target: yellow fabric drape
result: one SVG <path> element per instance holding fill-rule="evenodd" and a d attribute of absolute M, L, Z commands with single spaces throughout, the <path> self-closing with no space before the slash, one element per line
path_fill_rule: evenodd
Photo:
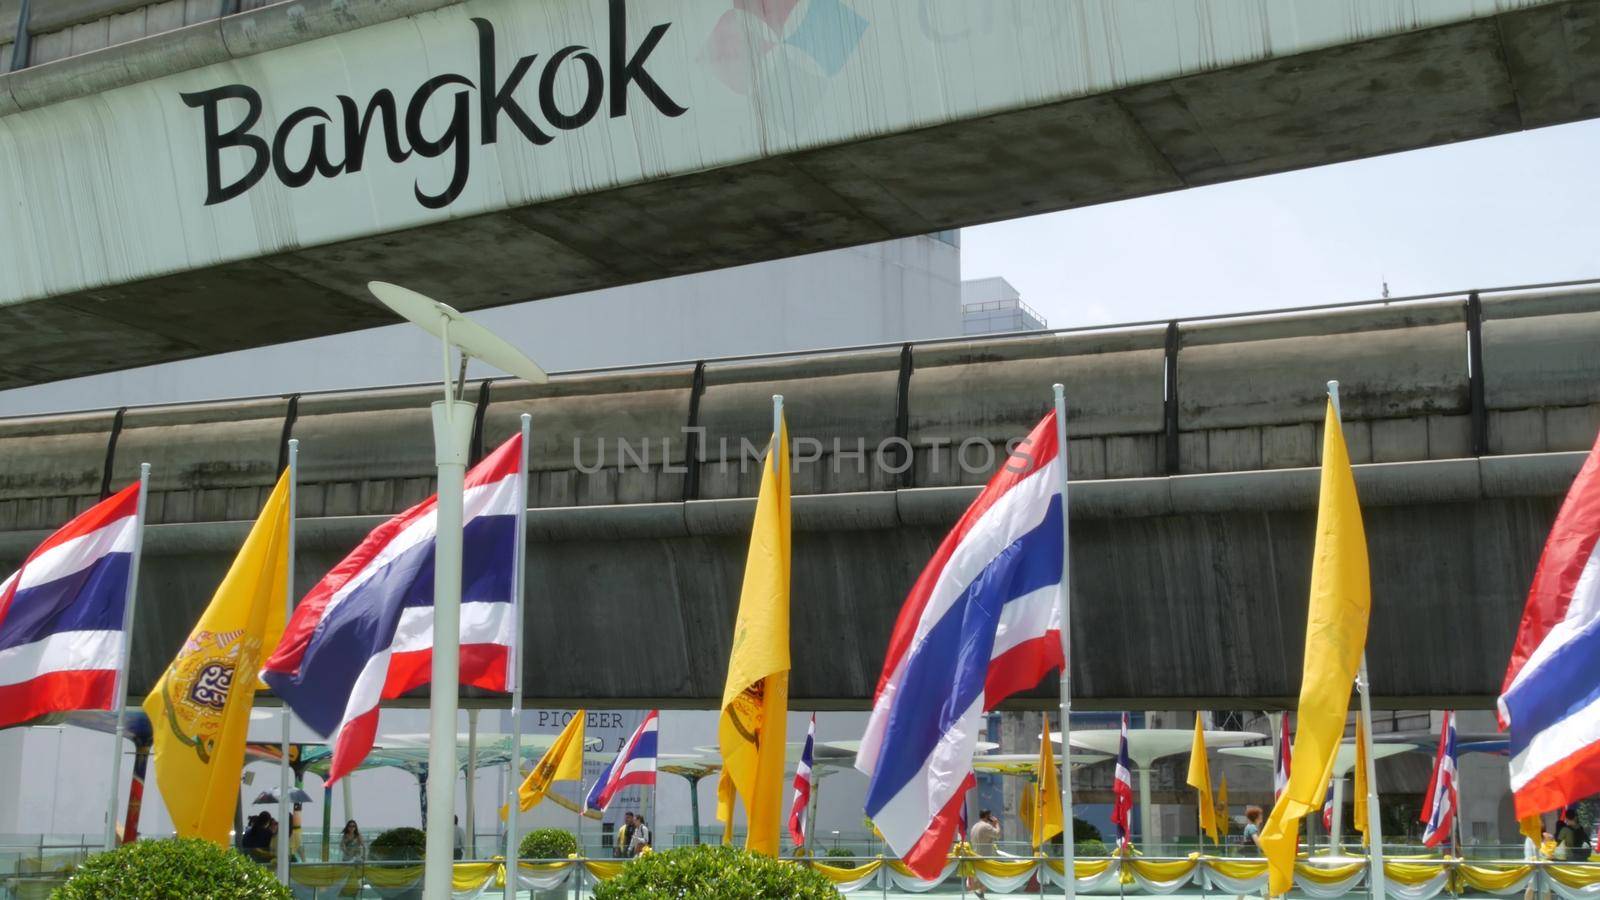
<path fill-rule="evenodd" d="M 1186 784 L 1197 790 L 1198 829 L 1214 842 L 1218 842 L 1217 812 L 1212 793 L 1202 714 L 1196 712 L 1194 730 Z"/>
<path fill-rule="evenodd" d="M 1419 884 L 1429 880 L 1445 870 L 1445 866 L 1442 860 L 1436 864 L 1416 862 L 1385 862 L 1384 869 L 1385 876 L 1389 879 L 1398 883 L 1409 886 Z"/>
<path fill-rule="evenodd" d="M 971 872 L 977 872 L 997 878 L 1014 878 L 1031 869 L 1037 864 L 1037 860 L 1029 859 L 1008 860 L 989 858 L 973 858 L 968 862 Z"/>
<path fill-rule="evenodd" d="M 328 864 L 299 864 L 291 867 L 290 878 L 292 883 L 312 888 L 325 889 L 341 885 L 349 886 L 352 881 L 359 886 L 362 875 L 362 865 L 358 863 L 332 863 Z"/>
<path fill-rule="evenodd" d="M 1475 890 L 1487 892 L 1500 892 L 1508 889 L 1529 875 L 1534 867 L 1527 865 L 1518 865 L 1503 867 L 1476 865 L 1463 865 L 1458 868 L 1457 873 L 1460 882 L 1467 887 Z"/>
<path fill-rule="evenodd" d="M 1293 745 L 1294 767 L 1288 784 L 1276 804 L 1258 840 L 1269 862 L 1270 894 L 1281 897 L 1292 885 L 1300 818 L 1321 807 L 1347 720 L 1352 689 L 1366 643 L 1371 600 L 1368 558 L 1359 502 L 1339 418 L 1330 399 L 1325 415 L 1323 459 L 1307 621 L 1303 674 L 1298 706 L 1298 728 Z"/>
<path fill-rule="evenodd" d="M 1237 880 L 1244 880 L 1258 877 L 1265 873 L 1267 864 L 1264 860 L 1239 860 L 1207 859 L 1206 864 L 1212 870 L 1225 877 Z"/>
<path fill-rule="evenodd" d="M 1194 870 L 1198 863 L 1196 859 L 1179 860 L 1164 862 L 1155 862 L 1135 859 L 1128 862 L 1128 868 L 1141 877 L 1151 881 L 1172 881 L 1180 878 Z"/>
<path fill-rule="evenodd" d="M 625 864 L 620 862 L 589 861 L 585 865 L 586 870 L 595 877 L 601 880 L 608 880 L 620 874 Z"/>
<path fill-rule="evenodd" d="M 1079 880 L 1098 877 L 1104 874 L 1113 861 L 1108 858 L 1093 860 L 1074 860 L 1074 877 Z M 1064 867 L 1062 861 L 1058 859 L 1050 859 L 1045 862 L 1058 876 L 1064 873 Z"/>
<path fill-rule="evenodd" d="M 718 785 L 717 819 L 724 824 L 724 843 L 731 842 L 736 797 L 744 802 L 747 824 L 746 849 L 776 858 L 780 844 L 786 745 L 786 722 L 790 660 L 790 588 L 791 556 L 790 476 L 786 426 L 781 416 L 762 464 L 762 476 L 749 545 L 718 729 L 723 766 Z"/>
<path fill-rule="evenodd" d="M 1349 879 L 1366 869 L 1366 863 L 1353 863 L 1332 867 L 1314 866 L 1299 862 L 1294 869 L 1295 877 L 1314 884 L 1323 885 L 1334 885 Z"/>
<path fill-rule="evenodd" d="M 421 864 L 400 866 L 374 866 L 370 864 L 364 867 L 363 874 L 364 879 L 376 888 L 397 889 L 410 886 L 422 878 L 424 869 Z"/>
<path fill-rule="evenodd" d="M 847 884 L 871 876 L 880 870 L 884 864 L 882 860 L 874 860 L 858 866 L 841 866 L 815 862 L 811 864 L 811 868 L 823 875 L 836 884 Z"/>
<path fill-rule="evenodd" d="M 262 661 L 275 652 L 286 625 L 290 474 L 283 472 L 228 571 L 188 637 L 143 704 L 153 729 L 152 759 L 155 778 L 179 836 L 200 838 L 229 847 L 252 705 Z"/>
<path fill-rule="evenodd" d="M 1568 888 L 1584 888 L 1600 883 L 1600 867 L 1592 866 L 1574 866 L 1554 865 L 1545 867 L 1546 872 L 1552 880 Z"/>
<path fill-rule="evenodd" d="M 1060 790 L 1049 732 L 1049 718 L 1045 715 L 1042 719 L 1042 735 L 1038 766 L 1037 794 L 1031 823 L 1032 847 L 1037 850 L 1052 838 L 1063 833 L 1063 815 Z"/>

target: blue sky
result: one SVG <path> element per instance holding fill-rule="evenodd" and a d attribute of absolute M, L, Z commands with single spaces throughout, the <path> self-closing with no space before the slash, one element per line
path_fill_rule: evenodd
<path fill-rule="evenodd" d="M 962 231 L 963 278 L 1004 275 L 1055 328 L 1377 297 L 1385 278 L 1396 295 L 1600 276 L 1600 122 L 1590 121 L 969 228 Z"/>

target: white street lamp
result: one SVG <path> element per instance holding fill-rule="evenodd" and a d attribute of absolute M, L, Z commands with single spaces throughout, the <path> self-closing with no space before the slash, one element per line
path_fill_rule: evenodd
<path fill-rule="evenodd" d="M 466 359 L 473 356 L 532 383 L 545 383 L 549 378 L 540 367 L 507 342 L 449 306 L 405 288 L 377 281 L 368 283 L 369 290 L 391 310 L 442 340 L 444 399 L 431 404 L 438 483 L 437 494 L 433 640 L 430 703 L 429 772 L 435 776 L 428 778 L 424 900 L 450 900 L 454 843 L 455 778 L 446 776 L 456 770 L 460 608 L 462 575 L 463 507 L 464 478 L 476 406 L 462 400 Z M 461 352 L 459 380 L 451 368 L 451 347 Z"/>

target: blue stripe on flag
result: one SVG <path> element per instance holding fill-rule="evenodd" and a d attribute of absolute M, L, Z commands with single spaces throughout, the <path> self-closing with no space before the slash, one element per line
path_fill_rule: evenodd
<path fill-rule="evenodd" d="M 1600 660 L 1600 619 L 1596 619 L 1557 650 L 1524 681 L 1512 689 L 1504 698 L 1511 719 L 1510 752 L 1514 756 L 1524 750 L 1537 734 L 1600 699 L 1600 679 L 1595 678 L 1596 660 Z"/>
<path fill-rule="evenodd" d="M 996 629 L 1002 608 L 1011 601 L 1060 581 L 1063 562 L 1061 494 L 1054 494 L 1041 523 L 1001 551 L 975 578 L 965 592 L 911 651 L 885 731 L 878 765 L 868 791 L 866 812 L 874 817 L 905 785 L 920 774 L 936 744 L 983 690 L 988 673 Z"/>
<path fill-rule="evenodd" d="M 0 630 L 0 650 L 31 643 L 58 633 L 74 631 L 117 631 L 122 629 L 131 554 L 122 552 L 107 553 L 87 566 L 62 578 L 16 591 Z"/>
<path fill-rule="evenodd" d="M 403 608 L 432 605 L 435 547 L 431 540 L 406 550 L 364 583 L 318 623 L 295 677 L 268 672 L 264 677 L 276 695 L 284 698 L 303 721 L 325 737 L 331 734 L 343 718 L 354 684 L 368 661 L 391 645 Z M 516 520 L 509 516 L 476 516 L 464 525 L 462 602 L 511 602 L 512 568 Z"/>

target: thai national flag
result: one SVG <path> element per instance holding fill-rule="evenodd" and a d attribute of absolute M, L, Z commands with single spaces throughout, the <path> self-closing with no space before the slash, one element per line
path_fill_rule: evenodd
<path fill-rule="evenodd" d="M 1128 745 L 1129 715 L 1124 711 L 1121 721 L 1121 731 L 1113 784 L 1113 803 L 1112 821 L 1118 830 L 1119 838 L 1118 843 L 1119 847 L 1127 847 L 1131 840 L 1131 814 L 1133 806 L 1134 795 L 1131 777 L 1132 766 Z"/>
<path fill-rule="evenodd" d="M 815 713 L 810 720 L 807 736 L 797 768 L 794 780 L 794 789 L 788 825 L 789 834 L 795 847 L 804 846 L 807 842 L 805 813 L 810 801 L 812 790 L 812 772 L 815 726 Z"/>
<path fill-rule="evenodd" d="M 1334 785 L 1331 779 L 1325 795 L 1324 805 L 1322 811 L 1322 822 L 1324 829 L 1331 834 L 1334 806 L 1333 807 L 1334 795 Z"/>
<path fill-rule="evenodd" d="M 1576 478 L 1553 525 L 1534 577 L 1498 704 L 1501 727 L 1510 729 L 1510 780 L 1518 819 L 1557 809 L 1600 792 L 1600 666 L 1594 663 L 1600 656 L 1600 445 L 1598 441 Z"/>
<path fill-rule="evenodd" d="M 1445 711 L 1440 740 L 1428 789 L 1425 794 L 1420 820 L 1425 824 L 1423 843 L 1429 847 L 1435 847 L 1449 839 L 1459 803 L 1457 784 L 1457 752 L 1454 712 Z"/>
<path fill-rule="evenodd" d="M 76 710 L 106 710 L 115 708 L 116 680 L 123 648 L 129 573 L 139 530 L 138 511 L 139 486 L 135 484 L 86 510 L 43 541 L 0 586 L 0 728 L 17 724 L 47 713 Z"/>
<path fill-rule="evenodd" d="M 437 498 L 431 497 L 376 528 L 301 600 L 288 624 L 279 647 L 265 665 L 262 677 L 302 720 L 329 740 L 334 752 L 327 781 L 334 782 L 358 766 L 373 746 L 380 700 L 395 698 L 430 681 Z M 463 581 L 460 617 L 460 683 L 498 692 L 509 689 L 509 647 L 515 638 L 514 575 L 516 519 L 525 501 L 521 472 L 522 442 L 519 433 L 466 473 L 464 499 Z"/>
<path fill-rule="evenodd" d="M 1060 609 L 1063 554 L 1063 515 L 1060 482 L 1065 459 L 1058 453 L 1055 414 L 1049 414 L 1020 443 L 940 545 L 911 590 L 894 627 L 871 714 L 855 766 L 870 777 L 865 809 L 891 848 L 921 877 L 935 877 L 944 868 L 965 792 L 974 784 L 972 762 L 983 714 L 1012 694 L 1035 686 L 1046 672 L 1061 666 Z"/>
<path fill-rule="evenodd" d="M 1274 800 L 1278 799 L 1286 788 L 1291 774 L 1291 739 L 1288 713 L 1283 713 L 1280 719 L 1280 733 L 1277 758 L 1275 763 L 1274 782 Z"/>
<path fill-rule="evenodd" d="M 651 710 L 599 777 L 585 798 L 585 808 L 599 812 L 605 812 L 623 789 L 636 785 L 654 787 L 656 783 L 659 724 L 659 710 Z"/>

